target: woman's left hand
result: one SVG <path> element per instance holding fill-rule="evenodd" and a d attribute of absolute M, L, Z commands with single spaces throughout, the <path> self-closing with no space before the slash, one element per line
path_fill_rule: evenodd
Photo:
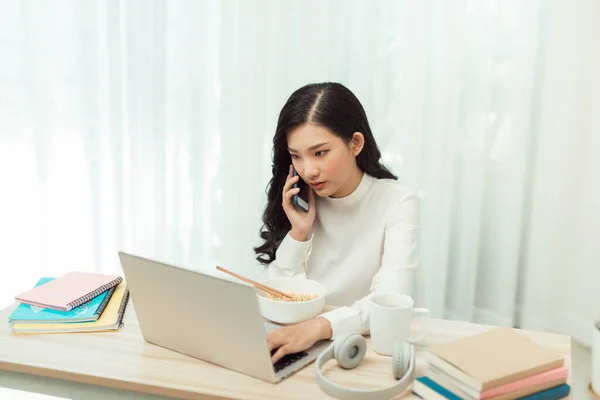
<path fill-rule="evenodd" d="M 308 349 L 319 340 L 328 339 L 332 336 L 331 324 L 327 319 L 320 317 L 296 324 L 280 328 L 273 329 L 267 333 L 267 341 L 269 350 L 278 349 L 272 356 L 272 363 L 275 363 L 285 355 L 302 351 Z"/>

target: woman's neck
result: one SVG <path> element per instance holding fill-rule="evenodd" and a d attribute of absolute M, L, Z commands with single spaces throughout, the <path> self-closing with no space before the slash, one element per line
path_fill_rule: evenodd
<path fill-rule="evenodd" d="M 355 166 L 355 170 L 348 179 L 345 184 L 341 187 L 334 193 L 329 197 L 336 198 L 342 198 L 347 196 L 354 192 L 361 182 L 363 177 L 364 172 L 357 166 Z"/>

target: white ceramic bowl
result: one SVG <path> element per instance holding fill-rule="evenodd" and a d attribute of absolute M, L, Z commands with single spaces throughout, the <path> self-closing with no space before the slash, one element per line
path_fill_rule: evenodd
<path fill-rule="evenodd" d="M 297 302 L 292 302 L 268 299 L 268 294 L 260 290 L 257 293 L 261 314 L 267 319 L 276 323 L 283 324 L 290 324 L 300 322 L 314 318 L 320 314 L 324 306 L 325 302 L 326 289 L 324 285 L 312 280 L 299 278 L 280 278 L 261 282 L 264 284 L 287 293 L 306 294 L 316 294 L 319 296 L 312 300 Z"/>

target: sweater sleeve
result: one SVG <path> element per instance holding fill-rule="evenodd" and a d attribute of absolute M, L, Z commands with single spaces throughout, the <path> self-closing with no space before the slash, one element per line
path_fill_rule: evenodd
<path fill-rule="evenodd" d="M 418 196 L 412 192 L 400 197 L 388 215 L 386 219 L 381 266 L 373 277 L 370 289 L 370 294 L 355 302 L 350 306 L 342 307 L 323 313 L 321 317 L 326 318 L 331 324 L 333 334 L 332 339 L 345 334 L 352 334 L 356 333 L 365 335 L 370 333 L 369 324 L 369 299 L 375 292 L 392 292 L 413 295 L 413 287 L 416 270 L 418 266 L 417 241 L 418 227 Z"/>
<path fill-rule="evenodd" d="M 312 247 L 312 232 L 306 241 L 300 242 L 291 237 L 288 233 L 281 242 L 276 252 L 275 260 L 271 262 L 267 269 L 267 275 L 268 279 L 283 278 L 306 278 L 306 263 Z"/>

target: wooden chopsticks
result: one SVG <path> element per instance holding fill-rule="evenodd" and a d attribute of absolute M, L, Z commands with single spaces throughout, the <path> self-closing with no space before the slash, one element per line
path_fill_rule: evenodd
<path fill-rule="evenodd" d="M 233 272 L 222 267 L 217 265 L 216 268 L 221 271 L 253 285 L 257 288 L 264 291 L 276 296 L 280 297 L 284 297 L 289 299 L 293 299 L 293 296 L 284 292 L 280 291 L 276 289 L 262 284 Z"/>

